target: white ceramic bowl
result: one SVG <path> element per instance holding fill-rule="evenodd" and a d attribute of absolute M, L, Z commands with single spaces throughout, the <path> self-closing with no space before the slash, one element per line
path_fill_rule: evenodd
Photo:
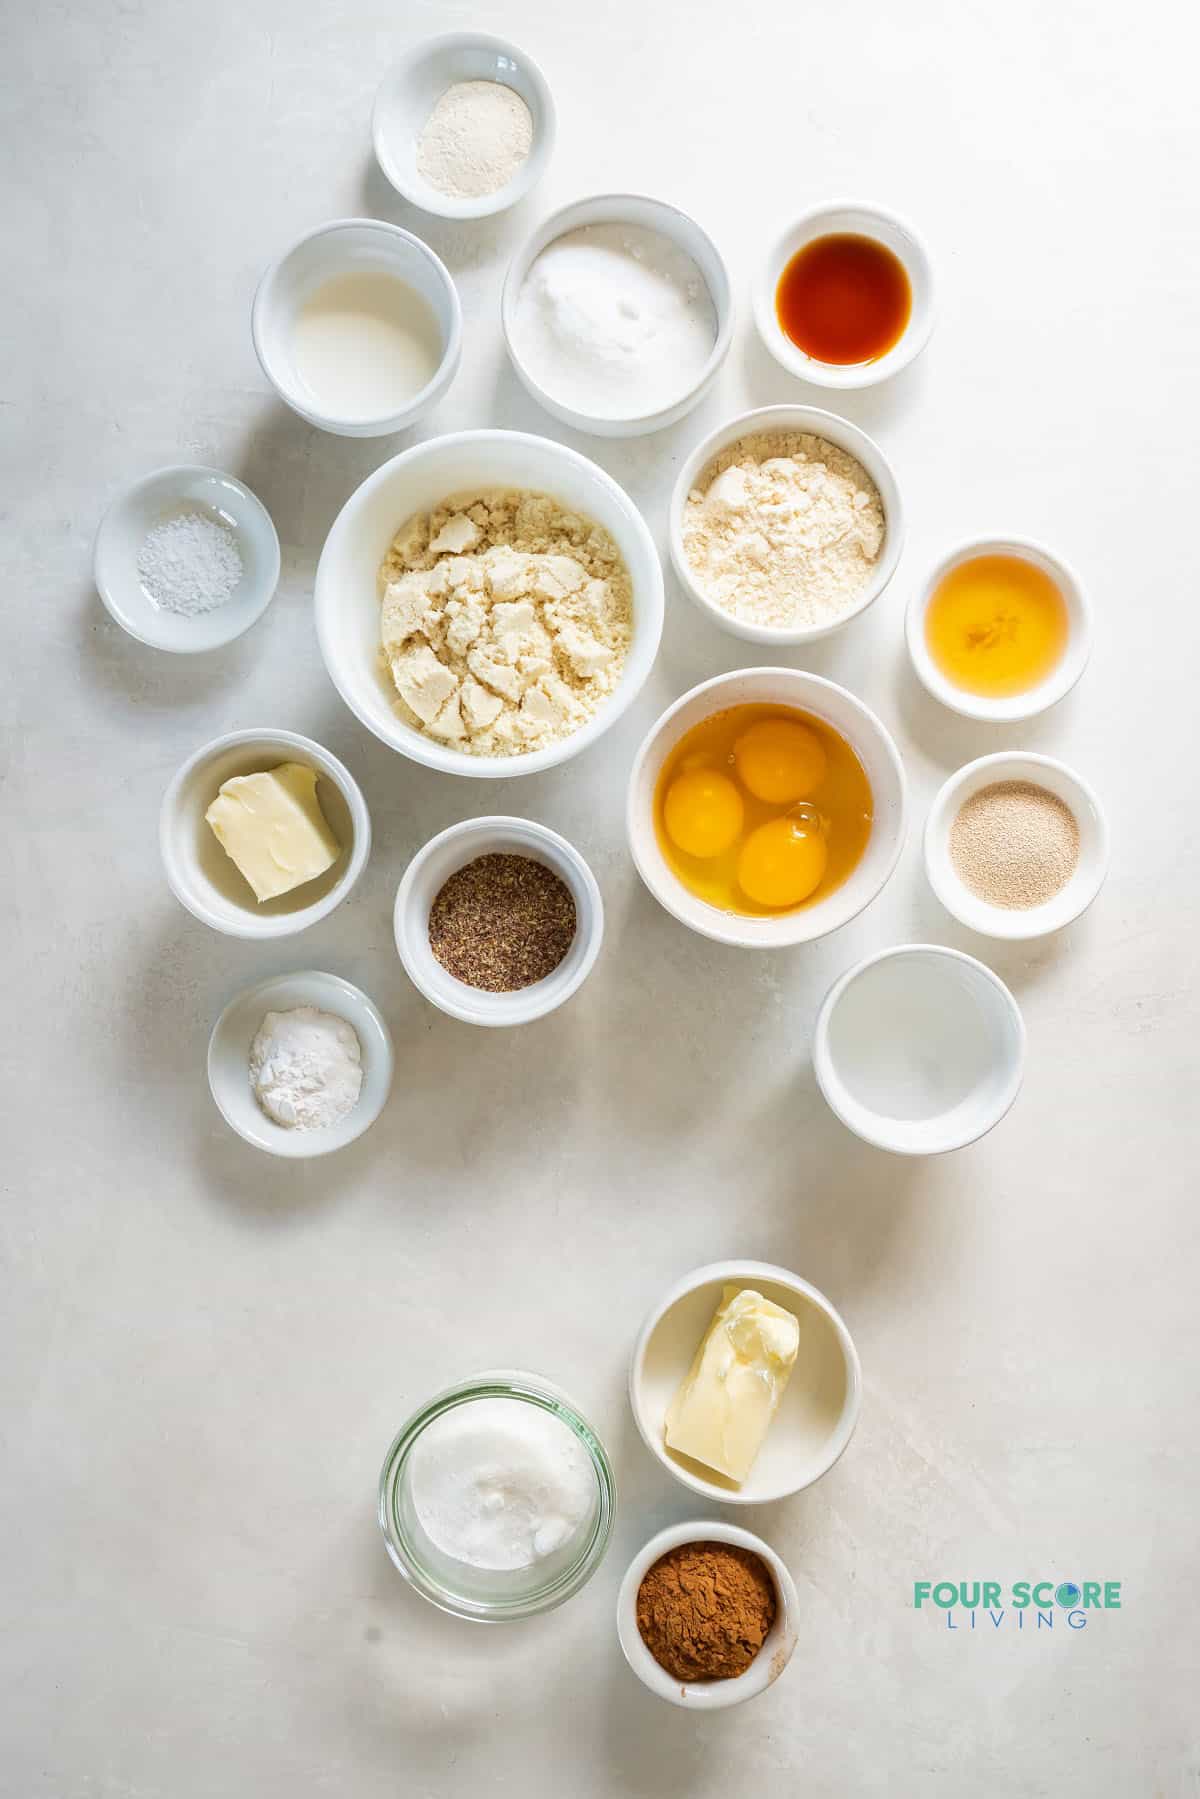
<path fill-rule="evenodd" d="M 869 204 L 838 199 L 806 212 L 778 236 L 761 268 L 754 286 L 753 304 L 756 324 L 765 347 L 786 370 L 806 381 L 832 389 L 857 389 L 878 383 L 910 364 L 927 344 L 935 322 L 933 269 L 927 250 L 914 228 L 895 214 Z M 776 294 L 780 278 L 794 254 L 815 239 L 842 232 L 875 239 L 898 257 L 907 272 L 913 296 L 909 323 L 893 348 L 872 362 L 847 365 L 830 364 L 810 357 L 786 335 L 777 317 Z"/>
<path fill-rule="evenodd" d="M 543 825 L 516 817 L 492 816 L 465 821 L 448 828 L 426 844 L 410 862 L 399 885 L 394 912 L 395 944 L 407 974 L 421 993 L 444 1012 L 467 1023 L 498 1027 L 528 1023 L 558 1008 L 575 994 L 594 966 L 603 938 L 603 906 L 597 883 L 582 856 L 566 840 Z M 485 854 L 526 855 L 551 868 L 570 889 L 576 905 L 577 933 L 563 961 L 545 979 L 512 993 L 490 993 L 470 986 L 449 973 L 435 957 L 429 945 L 428 923 L 430 908 L 442 886 L 457 869 Z"/>
<path fill-rule="evenodd" d="M 264 506 L 245 485 L 227 473 L 195 465 L 171 465 L 146 476 L 120 494 L 105 513 L 96 534 L 93 558 L 94 580 L 102 600 L 113 619 L 134 638 L 153 647 L 179 654 L 216 649 L 239 637 L 263 615 L 275 592 L 280 572 L 280 548 L 275 528 Z M 138 575 L 137 560 L 143 540 L 152 527 L 188 511 L 200 512 L 226 525 L 235 536 L 243 565 L 243 575 L 227 601 L 208 612 L 189 617 L 160 608 L 145 590 Z"/>
<path fill-rule="evenodd" d="M 617 1601 L 617 1624 L 620 1646 L 630 1668 L 650 1691 L 672 1704 L 697 1711 L 721 1710 L 747 1701 L 773 1685 L 790 1662 L 798 1637 L 798 1597 L 792 1577 L 780 1557 L 760 1538 L 741 1527 L 708 1519 L 669 1527 L 652 1538 L 632 1560 L 622 1582 Z M 742 1675 L 724 1680 L 681 1682 L 668 1674 L 651 1654 L 638 1631 L 636 1612 L 638 1592 L 646 1573 L 662 1556 L 681 1545 L 709 1541 L 735 1545 L 760 1556 L 775 1579 L 778 1615 L 758 1654 Z"/>
<path fill-rule="evenodd" d="M 251 729 L 225 735 L 203 746 L 184 763 L 167 788 L 160 811 L 160 849 L 168 882 L 177 899 L 200 921 L 230 936 L 263 940 L 295 935 L 329 914 L 350 893 L 366 865 L 371 847 L 370 817 L 362 793 L 345 765 L 314 741 L 292 732 Z M 224 781 L 236 776 L 268 770 L 288 761 L 311 765 L 319 772 L 317 795 L 326 818 L 343 851 L 341 857 L 325 874 L 280 897 L 260 903 L 206 821 L 205 813 Z"/>
<path fill-rule="evenodd" d="M 364 1133 L 379 1116 L 390 1094 L 395 1056 L 388 1027 L 375 1005 L 361 990 L 335 975 L 309 970 L 263 980 L 238 993 L 218 1018 L 210 1039 L 207 1062 L 209 1083 L 214 1101 L 231 1128 L 251 1144 L 274 1155 L 291 1159 L 308 1159 L 341 1149 Z M 276 1124 L 258 1105 L 249 1078 L 249 1049 L 268 1011 L 287 1011 L 309 1005 L 344 1019 L 354 1028 L 361 1046 L 363 1079 L 359 1100 L 347 1115 L 331 1127 L 308 1130 L 289 1129 Z"/>
<path fill-rule="evenodd" d="M 657 552 L 641 514 L 621 488 L 592 462 L 566 447 L 540 437 L 497 430 L 477 430 L 440 437 L 418 445 L 381 465 L 351 496 L 335 520 L 322 551 L 315 582 L 315 616 L 320 647 L 329 675 L 351 711 L 380 739 L 417 762 L 444 772 L 495 779 L 540 772 L 570 759 L 601 737 L 639 693 L 657 654 L 663 624 L 663 581 Z M 395 710 L 392 686 L 380 653 L 380 605 L 378 570 L 397 528 L 414 513 L 465 491 L 499 487 L 524 488 L 548 493 L 599 523 L 610 533 L 624 557 L 632 583 L 634 619 L 631 644 L 619 684 L 602 708 L 578 732 L 542 750 L 500 757 L 477 757 L 440 743 L 405 723 Z"/>
<path fill-rule="evenodd" d="M 814 1034 L 813 1057 L 817 1081 L 830 1108 L 852 1132 L 877 1147 L 897 1154 L 930 1155 L 961 1148 L 983 1136 L 1005 1116 L 1019 1092 L 1024 1066 L 1025 1029 L 1016 1000 L 996 974 L 976 959 L 942 946 L 913 944 L 886 950 L 855 965 L 834 984 L 821 1007 Z"/>
<path fill-rule="evenodd" d="M 504 339 L 515 372 L 530 394 L 552 415 L 572 428 L 602 436 L 623 437 L 647 434 L 679 421 L 699 403 L 714 381 L 732 342 L 734 311 L 731 286 L 726 265 L 712 240 L 693 219 L 673 206 L 650 197 L 627 194 L 604 194 L 577 201 L 552 214 L 519 249 L 509 267 L 502 290 L 501 317 Z M 514 331 L 520 289 L 535 259 L 548 245 L 566 233 L 590 225 L 614 223 L 637 226 L 666 237 L 694 261 L 706 283 L 716 318 L 717 332 L 712 351 L 698 378 L 668 406 L 637 415 L 614 417 L 581 412 L 541 386 L 522 361 L 515 344 Z"/>
<path fill-rule="evenodd" d="M 957 771 L 942 785 L 929 811 L 924 836 L 924 862 L 930 885 L 947 911 L 961 923 L 982 934 L 1005 940 L 1027 940 L 1052 933 L 1071 923 L 1093 902 L 1103 884 L 1109 861 L 1109 837 L 1103 813 L 1094 791 L 1064 763 L 1039 754 L 1002 752 L 977 759 Z M 977 792 L 998 782 L 1027 781 L 1048 790 L 1068 805 L 1080 828 L 1079 858 L 1073 874 L 1061 890 L 1044 904 L 1026 909 L 999 908 L 980 898 L 961 881 L 949 853 L 950 831 L 960 810 Z"/>
<path fill-rule="evenodd" d="M 878 895 L 894 871 L 905 836 L 906 781 L 899 753 L 882 723 L 861 701 L 837 684 L 802 670 L 761 667 L 721 675 L 692 689 L 660 716 L 643 741 L 634 760 L 627 793 L 626 825 L 633 860 L 646 886 L 668 912 L 695 931 L 720 942 L 751 948 L 778 948 L 813 941 L 847 924 Z M 823 900 L 777 916 L 745 916 L 721 910 L 690 892 L 675 874 L 661 851 L 655 827 L 654 798 L 659 774 L 670 751 L 691 728 L 714 713 L 742 704 L 768 704 L 804 710 L 824 720 L 851 745 L 866 773 L 874 798 L 874 822 L 865 851 L 849 878 Z"/>
<path fill-rule="evenodd" d="M 847 1327 L 829 1300 L 807 1281 L 779 1266 L 747 1260 L 712 1264 L 693 1270 L 676 1283 L 650 1312 L 636 1340 L 629 1371 L 630 1402 L 637 1427 L 650 1452 L 685 1487 L 722 1503 L 744 1505 L 770 1503 L 790 1496 L 813 1484 L 835 1464 L 849 1443 L 860 1414 L 862 1387 L 859 1359 Z M 740 1485 L 666 1446 L 665 1415 L 712 1321 L 726 1284 L 752 1289 L 798 1316 L 801 1331 L 799 1355 L 765 1442 L 745 1482 Z"/>
<path fill-rule="evenodd" d="M 545 172 L 553 149 L 556 124 L 553 98 L 544 77 L 533 60 L 511 43 L 491 35 L 457 31 L 418 42 L 389 70 L 378 91 L 373 110 L 372 133 L 376 157 L 384 176 L 403 197 L 430 214 L 460 220 L 483 218 L 511 207 L 531 191 Z M 530 153 L 511 181 L 494 193 L 470 199 L 455 198 L 434 188 L 417 170 L 417 144 L 425 125 L 442 93 L 457 82 L 493 80 L 514 90 L 524 101 L 532 115 L 533 137 Z"/>
<path fill-rule="evenodd" d="M 672 492 L 668 521 L 668 536 L 672 565 L 687 596 L 718 625 L 739 638 L 778 647 L 796 646 L 827 636 L 863 613 L 880 596 L 893 577 L 903 548 L 905 526 L 900 493 L 892 467 L 876 443 L 854 424 L 827 411 L 813 407 L 781 405 L 758 409 L 738 416 L 711 433 L 684 462 Z M 790 627 L 771 627 L 738 618 L 712 599 L 697 580 L 685 553 L 682 528 L 686 501 L 711 461 L 739 439 L 771 432 L 806 432 L 823 438 L 857 459 L 878 489 L 885 517 L 885 534 L 874 571 L 850 607 L 828 623 Z"/>
<path fill-rule="evenodd" d="M 918 678 L 930 694 L 956 713 L 984 723 L 1006 723 L 1029 719 L 1058 702 L 1073 688 L 1085 669 L 1091 650 L 1091 609 L 1082 585 L 1070 567 L 1045 547 L 1025 538 L 1000 536 L 969 540 L 944 556 L 921 587 L 912 594 L 906 613 L 905 630 L 909 655 Z M 951 682 L 935 665 L 926 640 L 926 613 L 936 589 L 947 574 L 966 561 L 985 555 L 1009 555 L 1029 561 L 1058 585 L 1068 613 L 1068 640 L 1060 661 L 1040 683 L 1023 693 L 1005 697 L 977 696 Z"/>
<path fill-rule="evenodd" d="M 460 363 L 462 342 L 461 308 L 456 288 L 442 261 L 417 237 L 393 224 L 371 219 L 343 219 L 326 224 L 302 237 L 263 274 L 253 299 L 251 321 L 254 346 L 263 371 L 282 399 L 310 424 L 334 434 L 363 438 L 395 433 L 415 423 L 433 407 L 449 388 Z M 367 417 L 347 417 L 327 410 L 302 378 L 294 360 L 293 339 L 297 315 L 314 292 L 332 278 L 359 272 L 386 273 L 402 280 L 425 300 L 434 316 L 441 338 L 441 360 L 432 378 L 405 406 Z"/>

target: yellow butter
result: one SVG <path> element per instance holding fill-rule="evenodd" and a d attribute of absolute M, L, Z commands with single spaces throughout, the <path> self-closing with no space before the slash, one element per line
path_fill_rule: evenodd
<path fill-rule="evenodd" d="M 748 1475 L 778 1407 L 799 1349 L 799 1322 L 794 1315 L 753 1290 L 729 1285 L 687 1374 L 666 1413 L 666 1445 L 741 1484 Z"/>
<path fill-rule="evenodd" d="M 342 851 L 323 814 L 316 792 L 318 773 L 311 767 L 289 762 L 269 771 L 231 778 L 224 783 L 204 816 L 218 840 L 248 882 L 260 903 L 288 892 L 325 872 L 338 858 Z"/>

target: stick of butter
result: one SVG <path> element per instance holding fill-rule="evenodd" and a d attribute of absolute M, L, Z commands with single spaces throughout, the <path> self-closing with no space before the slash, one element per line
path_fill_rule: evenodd
<path fill-rule="evenodd" d="M 290 762 L 265 772 L 233 777 L 224 782 L 204 815 L 217 838 L 253 890 L 259 902 L 278 897 L 325 872 L 338 859 L 341 849 L 323 814 L 316 792 L 317 771 L 310 767 Z"/>
<path fill-rule="evenodd" d="M 754 1291 L 729 1284 L 689 1371 L 666 1413 L 666 1445 L 741 1484 L 748 1475 L 778 1407 L 799 1349 L 799 1322 L 793 1314 Z"/>

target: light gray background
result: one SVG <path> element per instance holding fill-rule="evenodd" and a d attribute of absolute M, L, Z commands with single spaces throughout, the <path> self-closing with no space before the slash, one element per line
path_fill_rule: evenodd
<path fill-rule="evenodd" d="M 1196 1791 L 1196 788 L 1197 125 L 1186 9 L 1155 4 L 851 5 L 521 1 L 492 9 L 343 0 L 17 6 L 4 6 L 3 706 L 3 1251 L 0 1788 L 15 1799 L 529 1795 L 1194 1795 Z M 746 405 L 813 397 L 771 365 L 751 335 L 747 281 L 773 230 L 807 204 L 848 192 L 896 206 L 926 233 L 941 272 L 942 321 L 922 362 L 884 389 L 837 402 L 895 458 L 912 525 L 898 579 L 870 617 L 801 661 L 862 693 L 899 735 L 915 800 L 908 851 L 886 894 L 854 925 L 812 949 L 770 956 L 722 950 L 677 927 L 638 886 L 622 838 L 623 785 L 636 744 L 658 710 L 700 678 L 757 658 L 701 620 L 672 586 L 662 656 L 641 701 L 596 750 L 561 771 L 499 787 L 427 775 L 368 738 L 338 700 L 319 663 L 309 596 L 322 536 L 354 485 L 409 439 L 353 443 L 315 433 L 275 402 L 252 357 L 247 311 L 260 269 L 297 234 L 331 216 L 372 212 L 425 233 L 459 281 L 467 324 L 463 371 L 423 434 L 492 423 L 562 434 L 515 386 L 498 334 L 498 288 L 513 247 L 554 204 L 622 187 L 677 201 L 711 229 L 735 272 L 742 321 L 718 390 L 677 429 L 628 445 L 568 437 L 628 486 L 661 544 L 673 470 L 701 433 Z M 626 1357 L 644 1310 L 687 1267 L 723 1255 L 768 1257 L 801 1271 L 843 1307 L 866 1369 L 863 1423 L 845 1459 L 815 1491 L 749 1518 L 790 1562 L 804 1607 L 799 1650 L 784 1682 L 749 1708 L 699 1720 L 656 1704 L 621 1664 L 611 1614 L 623 1566 L 652 1530 L 695 1511 L 636 1440 L 623 1393 Z M 557 1616 L 496 1633 L 452 1622 L 411 1599 L 387 1561 L 373 1516 L 376 1472 L 395 1427 L 435 1387 L 492 1364 L 528 1365 L 572 1389 L 616 1455 L 622 1507 L 609 1559 L 586 1592 Z M 823 1110 L 807 1061 L 814 1010 L 832 978 L 865 951 L 915 937 L 979 951 L 1014 985 L 1030 1027 L 1028 1082 L 1011 1118 L 972 1151 L 912 1166 L 859 1146 Z M 603 960 L 571 1008 L 518 1036 L 474 1031 L 431 1012 L 407 985 L 391 945 L 390 902 L 408 855 L 451 820 L 496 808 L 547 820 L 590 857 L 609 908 Z M 210 934 L 171 900 L 156 856 L 157 803 L 178 762 L 216 733 L 251 725 L 294 727 L 325 742 L 362 780 L 377 830 L 372 866 L 349 905 L 300 940 L 263 949 Z M 1094 911 L 1056 942 L 1005 951 L 954 928 L 922 884 L 918 829 L 933 789 L 960 762 L 1007 743 L 1062 754 L 1097 785 L 1112 814 L 1115 866 Z M 1098 611 L 1094 666 L 1054 714 L 1015 731 L 971 727 L 920 698 L 901 652 L 904 600 L 943 546 L 989 526 L 1041 536 L 1079 564 Z M 560 145 L 545 185 L 514 217 L 451 229 L 406 210 L 370 165 L 369 102 L 390 57 L 411 37 L 472 22 L 506 32 L 541 59 L 560 105 Z M 400 1056 L 391 1106 L 360 1145 L 309 1169 L 271 1163 L 228 1133 L 204 1085 L 206 1034 L 230 993 L 265 972 L 325 966 L 365 986 L 388 1014 Z M 106 504 L 130 479 L 176 458 L 234 469 L 269 505 L 285 547 L 282 587 L 264 622 L 228 651 L 192 661 L 144 650 L 111 624 L 89 585 L 91 535 Z M 941 1616 L 911 1609 L 915 1578 L 1121 1579 L 1125 1605 L 1079 1632 L 947 1634 Z"/>

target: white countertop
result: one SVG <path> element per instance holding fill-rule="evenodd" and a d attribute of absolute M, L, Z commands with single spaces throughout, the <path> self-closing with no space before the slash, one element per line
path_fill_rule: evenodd
<path fill-rule="evenodd" d="M 816 7 L 514 0 L 505 8 L 250 0 L 238 6 L 10 6 L 0 29 L 5 85 L 3 372 L 5 962 L 3 1207 L 0 1789 L 7 1799 L 147 1799 L 675 1795 L 1184 1795 L 1195 1788 L 1197 1265 L 1195 422 L 1199 397 L 1195 24 L 1168 6 Z M 427 774 L 367 737 L 321 668 L 309 599 L 322 536 L 353 486 L 410 438 L 356 442 L 319 435 L 274 400 L 252 356 L 247 313 L 257 274 L 300 231 L 336 215 L 373 212 L 426 234 L 459 282 L 467 325 L 463 371 L 420 435 L 491 423 L 567 436 L 639 501 L 661 546 L 672 473 L 699 435 L 744 406 L 807 397 L 757 346 L 746 301 L 753 263 L 786 216 L 835 193 L 861 194 L 911 215 L 937 256 L 942 318 L 926 356 L 890 386 L 836 402 L 895 458 L 911 521 L 901 572 L 869 616 L 801 661 L 858 691 L 897 732 L 915 790 L 909 846 L 887 893 L 848 929 L 806 951 L 764 955 L 721 949 L 674 924 L 640 888 L 622 840 L 624 778 L 651 718 L 691 683 L 758 657 L 702 620 L 671 583 L 662 656 L 639 703 L 597 748 L 563 770 L 497 787 Z M 654 1529 L 696 1513 L 637 1440 L 624 1395 L 625 1360 L 645 1309 L 686 1268 L 723 1255 L 768 1258 L 809 1277 L 843 1309 L 867 1383 L 860 1431 L 834 1472 L 803 1497 L 749 1516 L 795 1573 L 804 1623 L 787 1677 L 752 1705 L 699 1720 L 655 1702 L 620 1661 L 612 1605 L 625 1563 Z M 528 1366 L 562 1383 L 594 1419 L 616 1459 L 621 1505 L 610 1555 L 588 1590 L 551 1618 L 492 1632 L 453 1622 L 411 1597 L 387 1561 L 374 1516 L 377 1470 L 397 1424 L 438 1385 L 494 1364 Z M 605 188 L 661 194 L 707 225 L 735 271 L 742 321 L 716 392 L 676 429 L 628 444 L 561 434 L 516 385 L 499 340 L 498 291 L 509 254 L 552 205 Z M 890 1160 L 846 1135 L 814 1090 L 807 1045 L 823 991 L 861 953 L 911 938 L 973 949 L 1013 984 L 1031 1034 L 1026 1090 L 991 1138 L 937 1163 Z M 371 867 L 349 904 L 303 938 L 264 948 L 215 936 L 173 902 L 157 860 L 157 803 L 173 770 L 202 741 L 240 725 L 297 728 L 341 755 L 363 784 L 377 832 Z M 392 948 L 390 906 L 408 855 L 450 821 L 501 808 L 563 831 L 593 863 L 609 912 L 602 962 L 570 1008 L 517 1036 L 470 1029 L 431 1011 L 408 985 Z M 1058 753 L 1097 785 L 1115 828 L 1114 868 L 1098 905 L 1062 938 L 1028 948 L 989 945 L 952 925 L 923 885 L 918 828 L 936 785 L 960 762 L 1004 744 Z M 904 599 L 944 545 L 995 526 L 1046 539 L 1081 568 L 1098 612 L 1095 661 L 1071 699 L 1027 728 L 991 731 L 951 717 L 917 692 L 901 648 Z M 413 35 L 474 22 L 508 34 L 542 61 L 560 105 L 560 146 L 545 184 L 516 216 L 451 228 L 406 209 L 371 166 L 369 103 L 391 54 Z M 204 1084 L 206 1036 L 229 994 L 257 976 L 306 965 L 345 974 L 379 1001 L 398 1043 L 398 1081 L 382 1121 L 346 1153 L 300 1169 L 268 1161 L 227 1130 Z M 133 477 L 174 459 L 236 471 L 270 507 L 285 549 L 282 588 L 263 622 L 225 653 L 170 659 L 121 635 L 90 587 L 90 540 L 106 502 Z M 912 1601 L 916 1579 L 1119 1579 L 1124 1603 L 1081 1629 L 958 1631 Z"/>

